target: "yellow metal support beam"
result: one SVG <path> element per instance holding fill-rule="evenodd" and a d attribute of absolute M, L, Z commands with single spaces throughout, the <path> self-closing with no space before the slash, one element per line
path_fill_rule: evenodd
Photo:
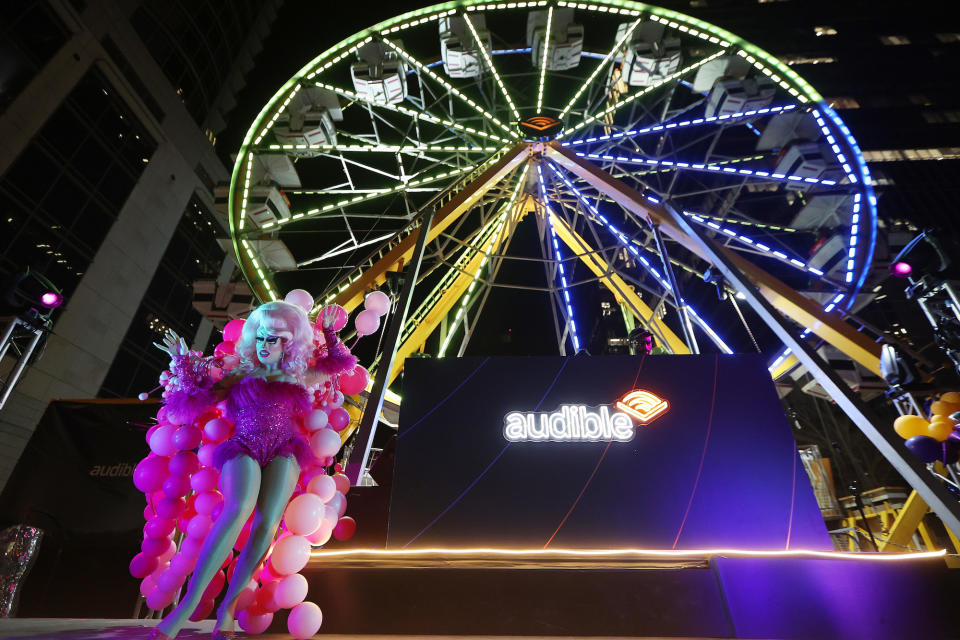
<path fill-rule="evenodd" d="M 615 272 L 611 270 L 608 264 L 599 253 L 595 253 L 588 243 L 567 225 L 566 221 L 559 216 L 551 212 L 551 219 L 557 235 L 570 249 L 613 294 L 619 304 L 624 304 L 631 310 L 632 314 L 668 345 L 671 351 L 676 354 L 689 354 L 689 349 L 685 343 L 655 316 L 654 312 L 626 282 Z"/>
<path fill-rule="evenodd" d="M 835 315 L 825 312 L 817 302 L 804 296 L 770 274 L 728 249 L 718 246 L 717 250 L 733 263 L 758 289 L 778 311 L 811 331 L 869 370 L 880 376 L 880 346 Z M 682 246 L 701 258 L 707 259 L 698 245 L 682 231 L 671 211 L 662 206 L 647 202 L 640 193 L 554 142 L 545 146 L 544 152 L 550 159 L 604 193 L 622 207 L 638 216 L 651 218 L 661 224 L 662 231 Z"/>
<path fill-rule="evenodd" d="M 916 491 L 911 492 L 890 528 L 886 539 L 879 543 L 879 552 L 888 551 L 887 547 L 891 546 L 898 551 L 911 545 L 913 536 L 916 532 L 923 518 L 930 509 Z"/>
<path fill-rule="evenodd" d="M 520 143 L 507 152 L 502 158 L 466 186 L 449 201 L 437 210 L 429 230 L 428 241 L 432 241 L 469 209 L 491 188 L 523 162 L 531 152 L 527 143 Z M 363 300 L 364 295 L 370 290 L 386 282 L 386 272 L 400 269 L 411 258 L 420 230 L 415 230 L 402 240 L 376 263 L 360 275 L 360 277 L 335 297 L 334 302 L 342 306 L 349 312 L 356 308 Z"/>

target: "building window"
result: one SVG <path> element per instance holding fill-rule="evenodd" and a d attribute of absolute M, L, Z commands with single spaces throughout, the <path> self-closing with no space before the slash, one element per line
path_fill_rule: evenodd
<path fill-rule="evenodd" d="M 857 100 L 851 97 L 833 97 L 825 99 L 831 107 L 837 109 L 857 109 L 861 107 Z"/>
<path fill-rule="evenodd" d="M 155 387 L 157 376 L 167 365 L 169 357 L 152 346 L 151 342 L 159 342 L 166 329 L 173 329 L 189 342 L 195 334 L 202 318 L 193 306 L 193 281 L 200 279 L 215 279 L 219 273 L 224 253 L 216 238 L 223 233 L 213 214 L 194 196 L 189 202 L 165 251 L 105 379 L 99 395 L 113 397 L 131 397 Z"/>
<path fill-rule="evenodd" d="M 960 123 L 960 110 L 934 110 L 932 111 L 925 111 L 922 115 L 927 123 L 935 124 Z"/>
<path fill-rule="evenodd" d="M 891 46 L 907 45 L 911 43 L 909 38 L 905 36 L 901 35 L 891 35 L 887 36 L 880 36 L 880 39 L 883 44 Z"/>
<path fill-rule="evenodd" d="M 4 112 L 38 71 L 68 40 L 70 33 L 46 2 L 16 2 L 3 4 L 3 18 L 0 22 L 0 113 Z"/>
<path fill-rule="evenodd" d="M 786 64 L 792 66 L 810 64 L 828 64 L 837 62 L 837 58 L 830 56 L 815 56 L 796 55 L 780 57 L 780 60 Z"/>
<path fill-rule="evenodd" d="M 951 160 L 960 159 L 960 147 L 944 147 L 942 148 L 908 149 L 880 150 L 866 151 L 862 153 L 866 162 L 891 162 L 910 161 L 933 160 Z"/>
<path fill-rule="evenodd" d="M 143 171 L 142 158 L 151 156 L 157 145 L 127 105 L 98 71 L 92 69 L 80 81 L 0 179 L 0 273 L 9 273 L 27 266 L 45 275 L 69 297 L 90 263 Z"/>
<path fill-rule="evenodd" d="M 938 33 L 934 35 L 938 41 L 945 43 L 951 43 L 960 42 L 960 33 Z"/>
<path fill-rule="evenodd" d="M 837 35 L 837 31 L 834 27 L 830 26 L 814 26 L 814 32 L 817 37 Z"/>

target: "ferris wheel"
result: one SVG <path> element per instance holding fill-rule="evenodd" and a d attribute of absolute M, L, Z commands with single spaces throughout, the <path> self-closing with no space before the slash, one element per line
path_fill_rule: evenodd
<path fill-rule="evenodd" d="M 875 199 L 867 166 L 849 129 L 812 86 L 784 63 L 733 34 L 695 18 L 650 5 L 620 0 L 496 2 L 461 0 L 431 6 L 386 20 L 347 38 L 315 58 L 279 89 L 248 130 L 235 165 L 226 203 L 234 245 L 243 272 L 260 300 L 273 299 L 298 286 L 318 295 L 317 306 L 337 301 L 350 311 L 410 260 L 426 211 L 431 212 L 421 290 L 402 331 L 390 381 L 399 373 L 405 357 L 424 349 L 438 356 L 463 354 L 491 291 L 498 288 L 536 290 L 550 303 L 559 351 L 575 354 L 586 339 L 575 302 L 578 288 L 598 282 L 611 291 L 629 324 L 647 329 L 669 353 L 734 351 L 712 324 L 712 310 L 689 304 L 676 274 L 696 274 L 735 294 L 684 231 L 690 224 L 728 255 L 776 307 L 795 322 L 800 335 L 842 336 L 848 357 L 878 371 L 870 342 L 839 322 L 839 315 L 852 306 L 870 268 L 877 234 Z M 537 285 L 507 280 L 511 260 L 539 261 L 545 279 Z M 537 231 L 538 251 L 521 255 L 515 238 L 524 225 Z M 789 348 L 769 354 L 774 377 L 793 365 Z"/>

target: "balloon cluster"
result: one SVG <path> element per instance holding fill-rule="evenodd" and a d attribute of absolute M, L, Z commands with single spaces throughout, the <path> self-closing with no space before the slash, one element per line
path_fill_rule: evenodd
<path fill-rule="evenodd" d="M 390 301 L 388 296 L 380 291 L 374 291 L 365 295 L 364 306 L 364 310 L 357 315 L 354 321 L 358 336 L 370 335 L 374 333 L 378 330 L 380 323 L 380 317 L 384 316 L 390 310 Z"/>
<path fill-rule="evenodd" d="M 943 394 L 930 405 L 930 421 L 918 415 L 902 415 L 894 421 L 894 428 L 897 434 L 904 438 L 906 447 L 924 463 L 931 463 L 939 461 L 947 465 L 955 463 L 960 459 L 960 413 L 960 392 L 951 392 Z"/>
<path fill-rule="evenodd" d="M 313 388 L 313 409 L 297 422 L 298 435 L 308 441 L 315 461 L 301 470 L 297 486 L 286 508 L 277 539 L 237 601 L 238 623 L 248 634 L 262 633 L 270 624 L 276 611 L 289 608 L 288 629 L 293 638 L 306 638 L 315 634 L 323 621 L 318 605 L 303 601 L 307 594 L 307 579 L 299 573 L 306 566 L 312 548 L 324 545 L 329 539 L 346 540 L 353 536 L 357 523 L 345 514 L 350 481 L 333 459 L 341 447 L 341 433 L 348 425 L 351 417 L 342 407 L 345 394 L 355 394 L 367 386 L 367 371 L 358 365 L 352 372 L 333 377 Z M 170 605 L 194 568 L 204 540 L 223 508 L 223 496 L 218 490 L 219 473 L 213 466 L 214 449 L 233 434 L 234 426 L 226 416 L 224 402 L 211 405 L 191 424 L 177 424 L 165 406 L 158 411 L 156 424 L 145 435 L 151 452 L 136 466 L 132 481 L 146 496 L 144 536 L 140 552 L 130 561 L 130 574 L 142 580 L 140 590 L 150 608 L 158 611 Z M 234 350 L 245 320 L 239 319 L 230 322 L 223 328 L 224 341 L 216 347 L 211 376 L 216 379 L 230 372 L 240 362 Z M 236 565 L 236 555 L 231 552 L 203 594 L 202 601 L 190 619 L 195 621 L 207 618 Z M 250 536 L 252 515 L 233 546 L 239 553 Z M 159 377 L 166 397 L 177 382 L 167 370 Z M 341 314 L 334 331 L 346 325 L 346 311 Z M 293 291 L 287 301 L 299 304 Z M 302 304 L 308 309 L 313 299 L 308 297 Z M 314 336 L 323 335 L 318 321 Z M 182 535 L 179 547 L 174 543 L 178 533 Z"/>

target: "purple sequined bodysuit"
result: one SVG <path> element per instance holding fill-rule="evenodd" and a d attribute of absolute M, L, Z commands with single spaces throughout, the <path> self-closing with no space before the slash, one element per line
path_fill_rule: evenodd
<path fill-rule="evenodd" d="M 248 455 L 264 467 L 277 456 L 294 456 L 302 468 L 312 460 L 313 454 L 307 442 L 295 433 L 294 418 L 305 415 L 310 409 L 310 401 L 304 388 L 294 382 L 270 381 L 254 377 L 246 377 L 229 390 L 226 403 L 226 415 L 234 424 L 234 435 L 218 446 L 214 453 L 214 466 L 219 470 L 226 461 L 241 455 Z"/>

